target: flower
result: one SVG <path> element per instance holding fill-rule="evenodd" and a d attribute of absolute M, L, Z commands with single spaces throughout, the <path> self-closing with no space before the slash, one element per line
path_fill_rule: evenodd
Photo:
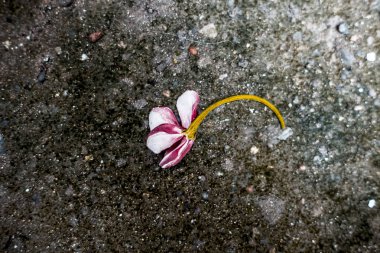
<path fill-rule="evenodd" d="M 179 124 L 172 110 L 167 107 L 156 107 L 152 109 L 149 115 L 149 126 L 151 131 L 148 136 L 147 141 L 147 147 L 156 154 L 166 150 L 165 154 L 159 165 L 163 168 L 169 168 L 179 163 L 190 150 L 194 143 L 194 137 L 190 136 L 186 133 L 186 128 L 187 130 L 197 115 L 197 107 L 199 103 L 199 95 L 194 91 L 188 90 L 179 97 L 177 101 L 177 108 L 180 116 L 181 124 Z"/>
<path fill-rule="evenodd" d="M 194 143 L 196 133 L 200 125 L 209 113 L 221 105 L 235 101 L 244 100 L 249 100 L 258 102 L 263 104 L 273 111 L 280 122 L 281 128 L 285 129 L 285 122 L 280 112 L 275 106 L 265 99 L 254 95 L 246 94 L 231 96 L 218 101 L 212 104 L 197 116 L 197 107 L 199 103 L 199 95 L 194 91 L 188 90 L 181 95 L 177 101 L 177 107 L 181 121 L 181 124 L 179 124 L 172 110 L 167 107 L 159 107 L 153 108 L 149 115 L 149 126 L 151 131 L 148 136 L 147 141 L 148 148 L 157 154 L 166 150 L 165 154 L 159 165 L 163 168 L 169 168 L 179 163 L 190 150 Z"/>

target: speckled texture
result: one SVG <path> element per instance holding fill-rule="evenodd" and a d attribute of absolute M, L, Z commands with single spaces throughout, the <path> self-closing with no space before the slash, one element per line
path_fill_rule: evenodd
<path fill-rule="evenodd" d="M 328 0 L 321 1 L 157 0 L 39 1 L 5 0 L 0 3 L 0 251 L 7 252 L 330 252 L 378 252 L 380 239 L 380 158 L 379 121 L 380 99 L 380 0 L 358 1 Z M 175 107 L 176 98 L 187 89 L 197 90 L 201 97 L 201 108 L 229 95 L 248 93 L 265 97 L 279 107 L 292 131 L 284 140 L 274 140 L 281 134 L 275 116 L 258 103 L 238 102 L 221 107 L 207 117 L 199 130 L 194 147 L 178 166 L 164 171 L 157 166 L 163 155 L 154 155 L 144 144 L 148 130 L 148 115 L 151 108 L 161 105 Z M 104 36 L 94 42 L 89 36 L 99 31 Z M 188 54 L 189 46 L 197 48 L 197 55 Z"/>

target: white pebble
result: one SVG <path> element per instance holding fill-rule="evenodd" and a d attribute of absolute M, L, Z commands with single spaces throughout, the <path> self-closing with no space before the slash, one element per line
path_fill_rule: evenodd
<path fill-rule="evenodd" d="M 257 146 L 252 146 L 250 150 L 251 154 L 255 155 L 256 154 L 259 152 L 259 148 L 255 147 Z"/>
<path fill-rule="evenodd" d="M 375 52 L 372 52 L 368 53 L 366 57 L 367 61 L 374 62 L 376 59 L 376 53 Z"/>
<path fill-rule="evenodd" d="M 371 88 L 369 90 L 369 96 L 373 98 L 375 98 L 377 94 L 375 90 Z"/>
<path fill-rule="evenodd" d="M 11 42 L 7 40 L 8 41 L 5 41 L 2 43 L 5 48 L 8 49 L 10 48 L 11 44 Z"/>
<path fill-rule="evenodd" d="M 148 103 L 145 99 L 140 99 L 136 100 L 133 104 L 133 106 L 137 109 L 141 109 L 145 107 Z"/>
<path fill-rule="evenodd" d="M 375 207 L 376 203 L 377 202 L 373 199 L 371 199 L 370 201 L 369 199 L 368 206 L 368 207 L 372 208 Z"/>
<path fill-rule="evenodd" d="M 206 179 L 206 177 L 202 175 L 203 176 L 198 176 L 198 179 L 201 181 L 205 181 Z"/>
<path fill-rule="evenodd" d="M 289 137 L 293 135 L 293 130 L 291 128 L 287 128 L 285 129 L 284 129 L 280 135 L 278 137 L 279 140 L 285 140 L 289 138 Z"/>
<path fill-rule="evenodd" d="M 338 30 L 341 34 L 348 35 L 349 33 L 348 25 L 346 23 L 342 23 L 338 26 Z"/>
<path fill-rule="evenodd" d="M 217 37 L 217 33 L 216 26 L 212 23 L 211 23 L 207 25 L 202 28 L 199 32 L 203 35 L 209 38 L 215 38 Z"/>
<path fill-rule="evenodd" d="M 55 50 L 58 55 L 59 55 L 63 52 L 62 51 L 61 47 L 55 47 Z"/>
<path fill-rule="evenodd" d="M 374 38 L 371 36 L 367 38 L 367 42 L 368 46 L 371 46 L 374 42 Z"/>
<path fill-rule="evenodd" d="M 85 61 L 89 59 L 89 58 L 86 54 L 82 54 L 81 57 L 81 61 Z"/>
<path fill-rule="evenodd" d="M 218 171 L 217 170 L 216 175 L 220 177 L 224 175 L 224 173 L 220 171 Z"/>
<path fill-rule="evenodd" d="M 305 171 L 307 169 L 305 165 L 301 165 L 299 169 L 302 171 Z"/>
<path fill-rule="evenodd" d="M 224 73 L 226 74 L 223 74 L 219 76 L 219 80 L 223 80 L 227 78 L 228 76 L 228 74 Z"/>
<path fill-rule="evenodd" d="M 358 105 L 354 107 L 355 112 L 356 111 L 359 111 L 364 110 L 364 106 L 362 105 Z"/>

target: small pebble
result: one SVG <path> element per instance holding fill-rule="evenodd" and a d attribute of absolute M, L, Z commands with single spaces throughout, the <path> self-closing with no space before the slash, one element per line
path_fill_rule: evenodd
<path fill-rule="evenodd" d="M 246 187 L 246 191 L 249 193 L 252 193 L 254 191 L 254 187 L 251 185 Z"/>
<path fill-rule="evenodd" d="M 219 76 L 219 80 L 223 80 L 227 78 L 228 76 L 228 74 L 223 74 Z"/>
<path fill-rule="evenodd" d="M 81 61 L 85 61 L 89 59 L 89 58 L 86 54 L 82 54 L 81 57 Z"/>
<path fill-rule="evenodd" d="M 201 181 L 205 181 L 206 179 L 206 177 L 202 175 L 197 178 Z"/>
<path fill-rule="evenodd" d="M 320 154 L 324 157 L 328 155 L 328 152 L 325 146 L 323 146 L 318 149 L 318 150 Z"/>
<path fill-rule="evenodd" d="M 375 207 L 376 205 L 376 201 L 374 199 L 370 199 L 372 200 L 369 200 L 368 207 L 371 208 Z"/>
<path fill-rule="evenodd" d="M 99 31 L 96 32 L 92 33 L 91 33 L 88 38 L 89 38 L 90 42 L 96 43 L 94 42 L 96 42 L 103 37 L 103 33 Z"/>
<path fill-rule="evenodd" d="M 251 154 L 255 155 L 256 154 L 259 152 L 259 148 L 255 147 L 257 146 L 252 146 L 250 150 Z"/>
<path fill-rule="evenodd" d="M 367 54 L 366 57 L 367 61 L 374 62 L 376 59 L 376 53 L 375 52 L 371 52 Z"/>
<path fill-rule="evenodd" d="M 199 32 L 206 37 L 211 38 L 215 38 L 217 37 L 217 33 L 216 26 L 212 23 L 211 23 L 207 25 L 202 28 Z"/>
<path fill-rule="evenodd" d="M 120 168 L 126 165 L 127 164 L 127 160 L 122 158 L 117 160 L 116 161 L 116 167 Z"/>
<path fill-rule="evenodd" d="M 2 43 L 4 47 L 8 50 L 10 48 L 11 44 L 11 42 L 7 40 L 8 41 L 5 41 Z"/>
<path fill-rule="evenodd" d="M 198 49 L 194 46 L 190 46 L 188 49 L 189 54 L 193 56 L 197 56 L 198 54 Z"/>
<path fill-rule="evenodd" d="M 350 50 L 343 48 L 340 52 L 341 59 L 343 63 L 343 64 L 348 65 L 352 65 L 356 60 L 356 59 L 353 54 L 352 54 Z"/>
<path fill-rule="evenodd" d="M 305 165 L 301 165 L 299 169 L 301 171 L 305 171 L 307 169 Z"/>
<path fill-rule="evenodd" d="M 41 68 L 41 69 L 37 77 L 37 81 L 42 84 L 46 79 L 46 70 L 45 68 Z"/>
<path fill-rule="evenodd" d="M 94 160 L 94 159 L 93 155 L 88 155 L 86 156 L 85 157 L 85 161 L 90 161 Z"/>
<path fill-rule="evenodd" d="M 378 100 L 377 98 L 374 102 L 374 105 L 378 107 L 380 107 L 380 97 Z"/>
<path fill-rule="evenodd" d="M 138 99 L 140 100 L 136 100 L 133 104 L 133 106 L 137 109 L 141 109 L 145 107 L 148 103 L 145 99 Z"/>
<path fill-rule="evenodd" d="M 218 171 L 217 170 L 216 175 L 220 177 L 224 175 L 224 173 L 220 171 Z"/>
<path fill-rule="evenodd" d="M 338 25 L 338 29 L 339 33 L 343 34 L 344 35 L 348 35 L 349 33 L 349 31 L 347 23 L 343 22 L 344 23 L 341 23 Z"/>
<path fill-rule="evenodd" d="M 292 36 L 292 39 L 295 41 L 302 41 L 303 36 L 302 32 L 298 31 L 299 32 L 295 32 Z"/>
<path fill-rule="evenodd" d="M 377 93 L 376 92 L 374 89 L 370 88 L 369 91 L 369 96 L 373 98 L 376 98 Z"/>
<path fill-rule="evenodd" d="M 73 186 L 71 185 L 69 185 L 65 192 L 65 195 L 70 196 L 72 196 L 74 193 Z"/>
<path fill-rule="evenodd" d="M 204 192 L 202 193 L 202 197 L 204 200 L 208 200 L 209 196 L 210 195 L 206 192 Z"/>
<path fill-rule="evenodd" d="M 55 50 L 58 55 L 59 55 L 63 52 L 62 51 L 61 47 L 56 47 Z"/>
<path fill-rule="evenodd" d="M 164 94 L 162 95 L 168 98 L 172 95 L 171 94 L 170 90 L 165 90 L 161 93 Z"/>
<path fill-rule="evenodd" d="M 374 38 L 371 36 L 367 38 L 367 42 L 368 46 L 371 46 L 374 42 Z"/>
<path fill-rule="evenodd" d="M 285 140 L 289 138 L 289 137 L 293 135 L 293 130 L 291 128 L 287 128 L 285 129 L 284 129 L 280 135 L 278 137 L 279 140 Z"/>
<path fill-rule="evenodd" d="M 68 7 L 72 4 L 74 0 L 58 0 L 58 2 L 59 6 L 64 7 Z"/>
<path fill-rule="evenodd" d="M 364 110 L 364 106 L 362 105 L 358 105 L 354 107 L 354 111 L 359 111 Z"/>
<path fill-rule="evenodd" d="M 238 66 L 242 68 L 246 68 L 248 65 L 249 64 L 247 60 L 241 60 L 238 62 Z"/>

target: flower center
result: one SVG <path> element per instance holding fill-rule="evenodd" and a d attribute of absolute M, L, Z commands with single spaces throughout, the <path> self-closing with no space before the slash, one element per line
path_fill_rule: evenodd
<path fill-rule="evenodd" d="M 185 136 L 189 139 L 194 140 L 196 135 L 196 133 L 200 125 L 205 118 L 211 111 L 224 104 L 235 101 L 242 100 L 252 100 L 263 104 L 273 111 L 280 122 L 281 128 L 285 129 L 285 122 L 279 110 L 271 103 L 265 99 L 254 95 L 250 95 L 249 94 L 245 95 L 237 95 L 226 98 L 219 101 L 211 105 L 207 108 L 200 114 L 197 117 L 191 124 L 188 129 L 183 132 Z"/>

